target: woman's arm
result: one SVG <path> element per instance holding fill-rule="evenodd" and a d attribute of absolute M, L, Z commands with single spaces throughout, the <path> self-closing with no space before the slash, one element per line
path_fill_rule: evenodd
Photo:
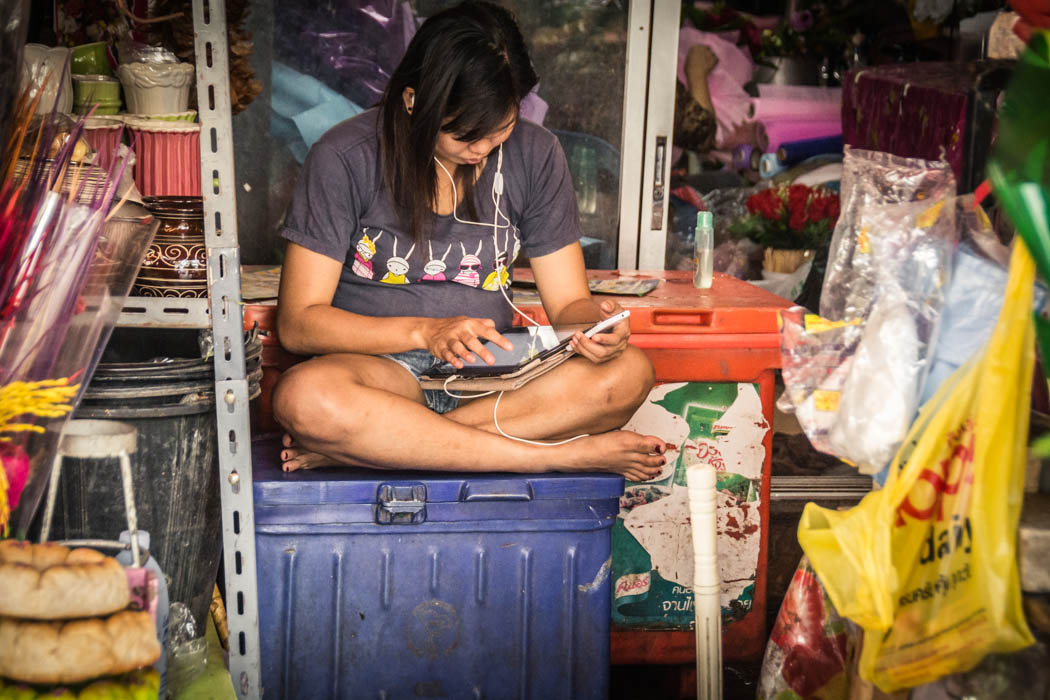
<path fill-rule="evenodd" d="M 586 271 L 581 248 L 578 241 L 547 255 L 531 258 L 530 262 L 543 306 L 552 325 L 564 325 L 578 323 L 591 323 L 611 316 L 622 310 L 622 306 L 611 300 L 605 300 L 599 304 L 591 296 L 586 277 Z M 580 330 L 571 342 L 575 350 L 595 363 L 607 362 L 623 353 L 630 335 L 629 324 L 625 319 L 609 331 L 590 338 L 585 337 Z"/>
<path fill-rule="evenodd" d="M 352 313 L 332 306 L 332 300 L 341 275 L 342 263 L 329 257 L 289 241 L 282 270 L 278 307 L 277 330 L 282 345 L 291 352 L 309 355 L 339 353 L 384 354 L 424 348 L 457 366 L 462 366 L 461 358 L 473 362 L 472 353 L 477 353 L 487 364 L 495 361 L 489 352 L 484 350 L 478 337 L 492 340 L 511 350 L 510 343 L 498 333 L 492 320 L 463 317 L 441 318 L 409 317 L 375 317 Z"/>
<path fill-rule="evenodd" d="M 278 335 L 284 347 L 293 352 L 310 355 L 346 352 L 377 354 L 403 351 L 423 347 L 423 329 L 426 319 L 410 317 L 379 318 L 360 315 L 332 307 L 332 301 L 343 265 L 338 261 L 289 241 L 282 270 L 277 319 Z"/>

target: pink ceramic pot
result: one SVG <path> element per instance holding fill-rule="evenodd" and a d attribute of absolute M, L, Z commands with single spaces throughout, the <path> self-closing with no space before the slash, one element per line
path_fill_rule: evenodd
<path fill-rule="evenodd" d="M 124 126 L 122 120 L 104 117 L 89 117 L 85 122 L 83 137 L 90 147 L 98 153 L 95 163 L 107 173 L 115 158 L 116 149 L 120 146 Z"/>
<path fill-rule="evenodd" d="M 144 196 L 170 196 L 201 197 L 200 134 L 200 125 L 192 122 L 155 120 L 129 117 L 125 121 L 130 133 L 132 147 L 136 154 L 135 177 L 136 186 Z"/>

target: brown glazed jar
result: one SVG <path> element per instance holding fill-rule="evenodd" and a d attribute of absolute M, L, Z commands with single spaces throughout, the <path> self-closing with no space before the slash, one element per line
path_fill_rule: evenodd
<path fill-rule="evenodd" d="M 132 291 L 133 295 L 151 297 L 207 298 L 207 264 L 203 214 L 203 202 L 202 197 L 158 196 L 143 198 L 144 205 L 160 222 L 159 228 L 146 252 Z"/>

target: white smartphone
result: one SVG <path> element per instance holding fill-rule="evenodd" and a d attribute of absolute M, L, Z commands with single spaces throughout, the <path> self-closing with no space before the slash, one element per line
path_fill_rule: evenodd
<path fill-rule="evenodd" d="M 598 322 L 586 331 L 584 333 L 585 336 L 590 338 L 597 334 L 609 329 L 625 319 L 629 318 L 630 314 L 630 310 L 623 310 L 613 316 Z"/>

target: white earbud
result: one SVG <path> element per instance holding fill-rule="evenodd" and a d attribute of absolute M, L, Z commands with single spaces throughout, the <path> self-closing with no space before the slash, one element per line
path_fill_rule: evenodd
<path fill-rule="evenodd" d="M 502 172 L 502 162 L 503 156 L 502 143 L 499 147 L 497 159 L 497 167 L 493 183 L 493 191 L 498 196 L 502 196 L 504 189 L 504 182 Z M 497 212 L 498 210 L 498 202 L 497 204 Z"/>

